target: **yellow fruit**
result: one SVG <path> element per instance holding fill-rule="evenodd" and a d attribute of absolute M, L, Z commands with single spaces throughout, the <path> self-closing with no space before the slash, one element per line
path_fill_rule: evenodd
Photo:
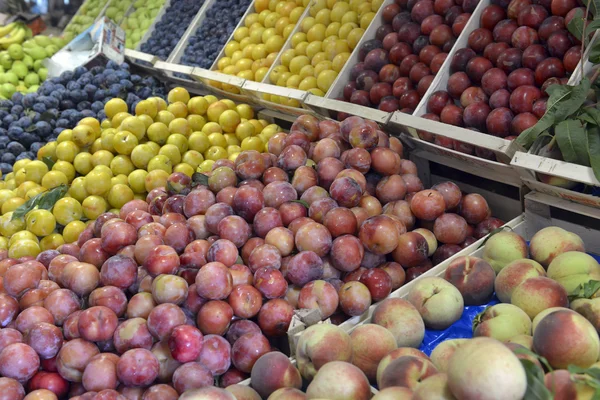
<path fill-rule="evenodd" d="M 75 157 L 80 151 L 79 147 L 75 143 L 71 141 L 64 141 L 66 142 L 59 143 L 56 148 L 56 155 L 59 161 L 60 160 L 69 162 L 73 162 Z"/>
<path fill-rule="evenodd" d="M 168 177 L 169 177 L 170 173 L 166 172 L 163 170 L 158 169 L 149 172 L 145 179 L 145 187 L 147 192 L 150 192 L 152 189 L 160 187 L 166 187 Z"/>
<path fill-rule="evenodd" d="M 48 171 L 48 167 L 43 161 L 35 160 L 30 162 L 22 168 L 25 170 L 25 176 L 28 181 L 32 181 L 36 183 L 40 183 L 43 177 Z"/>
<path fill-rule="evenodd" d="M 229 109 L 229 108 L 225 102 L 221 101 L 217 101 L 217 102 L 210 104 L 207 110 L 207 114 L 209 122 L 218 122 L 221 115 L 223 113 Z"/>
<path fill-rule="evenodd" d="M 74 170 L 81 175 L 87 175 L 91 171 L 93 167 L 92 160 L 92 154 L 85 152 L 87 153 L 81 153 L 77 154 L 73 162 Z"/>
<path fill-rule="evenodd" d="M 25 196 L 25 200 L 29 200 L 29 199 L 34 197 L 46 191 L 47 191 L 47 189 L 40 186 L 33 188 L 26 192 Z"/>
<path fill-rule="evenodd" d="M 64 227 L 62 236 L 66 244 L 67 243 L 71 243 L 76 242 L 81 234 L 82 234 L 86 227 L 85 223 L 79 220 L 74 221 L 70 222 Z"/>
<path fill-rule="evenodd" d="M 196 151 L 200 153 L 204 153 L 211 145 L 210 141 L 208 137 L 205 133 L 201 132 L 195 132 L 190 135 L 188 140 L 188 144 L 190 149 Z"/>
<path fill-rule="evenodd" d="M 15 210 L 26 202 L 27 201 L 23 198 L 19 197 L 13 197 L 3 202 L 2 206 L 1 211 L 3 215 L 13 211 Z"/>
<path fill-rule="evenodd" d="M 54 165 L 52 169 L 54 171 L 59 171 L 63 173 L 64 173 L 67 178 L 68 182 L 71 182 L 75 177 L 75 173 L 76 173 L 75 169 L 72 164 L 65 161 L 59 161 L 54 164 Z"/>
<path fill-rule="evenodd" d="M 85 188 L 87 192 L 91 195 L 103 195 L 110 190 L 111 182 L 111 176 L 106 172 L 94 169 L 85 178 Z"/>
<path fill-rule="evenodd" d="M 364 29 L 362 28 L 354 28 L 348 35 L 347 41 L 351 49 L 354 49 L 357 45 L 361 38 L 364 33 Z"/>
<path fill-rule="evenodd" d="M 180 102 L 187 103 L 190 99 L 190 95 L 188 91 L 184 88 L 180 87 L 177 87 L 173 89 L 168 93 L 167 99 L 169 103 Z"/>
<path fill-rule="evenodd" d="M 39 150 L 37 155 L 38 159 L 44 159 L 42 158 L 47 157 L 55 161 L 56 159 L 56 150 L 57 142 L 53 141 L 54 142 L 50 142 L 45 145 Z"/>
<path fill-rule="evenodd" d="M 148 139 L 161 145 L 165 143 L 170 133 L 169 128 L 165 123 L 159 122 L 155 122 L 147 128 L 147 133 Z"/>
<path fill-rule="evenodd" d="M 172 173 L 172 167 L 173 165 L 168 157 L 164 155 L 158 155 L 149 160 L 147 168 L 149 172 L 156 170 L 162 170 L 170 174 Z"/>
<path fill-rule="evenodd" d="M 190 129 L 190 133 L 196 131 L 200 131 L 206 123 L 206 120 L 200 115 L 188 115 L 187 120 L 189 124 Z"/>
<path fill-rule="evenodd" d="M 316 88 L 317 86 L 317 79 L 313 76 L 308 76 L 303 79 L 300 83 L 298 87 L 301 91 L 302 90 L 306 91 L 312 88 Z"/>
<path fill-rule="evenodd" d="M 132 115 L 126 112 L 120 112 L 112 118 L 111 123 L 112 127 L 114 128 L 118 128 L 124 119 L 131 116 Z"/>
<path fill-rule="evenodd" d="M 126 176 L 133 171 L 135 167 L 131 160 L 129 156 L 123 155 L 118 155 L 114 157 L 110 164 L 110 167 L 114 175 L 118 175 L 122 174 Z"/>
<path fill-rule="evenodd" d="M 111 178 L 111 188 L 118 184 L 123 184 L 127 185 L 128 181 L 128 179 L 127 175 L 123 174 L 119 174 Z"/>
<path fill-rule="evenodd" d="M 26 199 L 26 193 L 30 190 L 40 187 L 37 183 L 30 181 L 26 181 L 19 185 L 19 186 L 16 190 L 16 197 L 20 197 L 21 198 Z"/>
<path fill-rule="evenodd" d="M 39 240 L 35 234 L 27 230 L 21 230 L 21 231 L 14 233 L 8 240 L 6 244 L 10 247 L 11 246 L 15 243 L 22 240 L 31 240 L 39 243 Z"/>
<path fill-rule="evenodd" d="M 255 128 L 254 126 L 251 122 L 247 121 L 245 122 L 241 122 L 236 128 L 235 134 L 237 138 L 240 142 L 245 138 L 253 136 L 255 133 Z"/>
<path fill-rule="evenodd" d="M 8 250 L 8 239 L 0 236 L 0 249 L 4 250 Z"/>
<path fill-rule="evenodd" d="M 241 123 L 241 119 L 239 115 L 236 111 L 232 110 L 225 110 L 219 117 L 219 124 L 222 128 L 224 132 L 230 133 L 234 133 L 237 127 Z"/>
<path fill-rule="evenodd" d="M 116 133 L 113 139 L 113 145 L 116 151 L 120 154 L 129 155 L 138 144 L 139 143 L 137 137 L 133 133 L 126 131 L 121 131 Z"/>
<path fill-rule="evenodd" d="M 161 110 L 163 111 L 159 111 L 155 120 L 156 122 L 160 122 L 168 126 L 168 125 L 175 117 L 172 112 L 165 110 Z"/>
<path fill-rule="evenodd" d="M 146 131 L 146 127 L 144 123 L 141 119 L 137 117 L 132 116 L 124 119 L 119 127 L 119 131 L 127 131 L 133 133 L 139 141 L 145 136 Z"/>
<path fill-rule="evenodd" d="M 149 100 L 143 100 L 139 102 L 138 103 L 135 108 L 135 114 L 138 115 L 147 115 L 151 117 L 152 119 L 155 118 L 158 112 L 156 104 L 153 101 Z"/>
<path fill-rule="evenodd" d="M 222 159 L 227 157 L 227 152 L 223 146 L 211 146 L 204 154 L 205 159 L 217 161 L 217 160 Z M 226 142 L 225 145 L 226 147 Z"/>
<path fill-rule="evenodd" d="M 123 100 L 119 98 L 113 98 L 106 103 L 104 107 L 105 115 L 106 113 L 107 118 L 111 119 L 119 113 L 128 111 L 127 103 Z"/>
<path fill-rule="evenodd" d="M 188 110 L 190 113 L 200 115 L 204 115 L 206 112 L 208 108 L 209 103 L 208 102 L 204 97 L 199 96 L 195 96 L 189 100 L 187 104 Z"/>
<path fill-rule="evenodd" d="M 94 152 L 91 156 L 90 160 L 93 167 L 95 167 L 99 165 L 102 165 L 109 166 L 114 156 L 112 153 L 106 150 L 101 150 Z M 83 154 L 85 153 L 81 153 L 79 154 Z"/>
<path fill-rule="evenodd" d="M 61 185 L 67 185 L 69 182 L 66 176 L 63 172 L 57 171 L 49 171 L 43 178 L 41 182 L 42 186 L 48 189 L 52 189 Z"/>
<path fill-rule="evenodd" d="M 181 161 L 181 154 L 179 150 L 175 145 L 171 144 L 167 144 L 163 146 L 162 146 L 160 150 L 159 151 L 159 155 L 164 155 L 168 157 L 171 161 L 171 165 L 175 165 L 180 163 Z"/>
<path fill-rule="evenodd" d="M 85 177 L 77 177 L 72 182 L 68 191 L 68 195 L 75 199 L 81 203 L 88 195 L 87 191 L 85 187 Z"/>
<path fill-rule="evenodd" d="M 337 55 L 333 58 L 332 65 L 332 69 L 338 73 L 340 72 L 349 58 L 350 57 L 350 53 L 349 52 L 345 52 Z"/>
<path fill-rule="evenodd" d="M 216 161 L 207 159 L 201 163 L 197 170 L 197 172 L 201 173 L 208 172 L 212 171 L 212 167 Z"/>
<path fill-rule="evenodd" d="M 82 207 L 79 201 L 74 198 L 69 197 L 65 197 L 58 200 L 54 206 L 52 212 L 57 223 L 64 226 L 68 224 L 73 221 L 78 221 L 82 218 L 83 212 Z"/>
<path fill-rule="evenodd" d="M 142 194 L 146 192 L 145 181 L 146 176 L 149 175 L 147 171 L 141 169 L 137 169 L 131 173 L 128 177 L 128 183 L 132 190 L 137 194 Z"/>
<path fill-rule="evenodd" d="M 102 197 L 95 195 L 91 195 L 86 198 L 82 203 L 83 214 L 87 219 L 91 220 L 95 220 L 99 216 L 107 211 L 108 205 L 106 201 Z"/>
<path fill-rule="evenodd" d="M 183 118 L 175 118 L 175 119 L 171 121 L 168 127 L 170 133 L 174 133 L 181 134 L 187 137 L 190 135 L 191 131 L 190 125 L 187 119 Z"/>
<path fill-rule="evenodd" d="M 242 139 L 241 147 L 242 151 L 252 150 L 256 150 L 257 151 L 262 152 L 264 148 L 264 144 L 260 138 L 255 136 L 256 137 L 250 137 L 243 140 Z"/>
<path fill-rule="evenodd" d="M 9 247 L 8 252 L 8 256 L 15 259 L 27 256 L 31 256 L 34 257 L 38 255 L 41 251 L 39 244 L 37 242 L 30 240 L 24 240 L 14 244 L 13 246 Z"/>
<path fill-rule="evenodd" d="M 361 16 L 360 18 L 360 27 L 365 30 L 368 28 L 375 16 L 375 12 L 368 12 Z"/>
<path fill-rule="evenodd" d="M 118 184 L 113 186 L 110 190 L 108 194 L 108 201 L 111 206 L 115 208 L 120 209 L 123 205 L 132 200 L 133 200 L 134 194 L 131 188 L 124 184 Z"/>
<path fill-rule="evenodd" d="M 46 236 L 52 233 L 56 227 L 56 221 L 53 214 L 49 211 L 44 209 L 38 209 L 29 212 L 26 217 L 26 222 L 27 230 L 40 237 Z"/>

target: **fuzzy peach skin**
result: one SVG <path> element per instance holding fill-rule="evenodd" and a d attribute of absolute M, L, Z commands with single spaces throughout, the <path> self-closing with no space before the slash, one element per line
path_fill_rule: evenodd
<path fill-rule="evenodd" d="M 502 231 L 490 237 L 485 245 L 482 257 L 485 260 L 492 266 L 497 274 L 507 265 L 512 261 L 520 259 L 527 258 L 528 252 L 527 244 L 523 238 L 514 232 Z"/>
<path fill-rule="evenodd" d="M 518 335 L 527 335 L 531 334 L 531 329 L 532 321 L 526 313 L 518 307 L 511 304 L 500 303 L 489 307 L 477 316 L 474 322 L 474 337 L 483 336 L 491 337 L 504 342 Z"/>
<path fill-rule="evenodd" d="M 350 335 L 337 326 L 330 324 L 323 323 L 310 326 L 301 335 L 296 348 L 297 367 L 304 378 L 309 380 L 313 378 L 321 367 L 327 363 L 333 361 L 343 361 L 350 362 L 352 358 L 352 345 Z"/>
<path fill-rule="evenodd" d="M 449 364 L 451 357 L 460 346 L 468 342 L 470 339 L 450 339 L 439 343 L 431 353 L 431 360 L 440 372 L 447 372 Z"/>
<path fill-rule="evenodd" d="M 494 339 L 482 337 L 472 339 L 459 347 L 451 358 L 448 368 L 448 384 L 455 397 L 462 400 L 521 400 L 525 394 L 527 387 L 527 379 L 525 371 L 519 359 L 502 343 Z"/>
<path fill-rule="evenodd" d="M 600 280 L 600 264 L 591 256 L 585 253 L 577 251 L 570 251 L 561 254 L 554 258 L 548 267 L 547 272 L 548 277 L 555 280 L 563 286 L 570 295 L 574 294 L 581 284 L 585 284 L 591 280 Z"/>
<path fill-rule="evenodd" d="M 511 298 L 511 303 L 517 306 L 527 313 L 530 318 L 534 318 L 537 314 L 550 307 L 568 307 L 568 294 L 564 287 L 557 282 L 547 277 L 534 277 L 526 280 L 518 286 L 513 292 Z"/>
<path fill-rule="evenodd" d="M 368 379 L 360 369 L 350 363 L 339 361 L 334 361 L 328 363 L 321 367 L 310 384 L 308 386 L 306 391 L 307 399 L 316 399 L 320 398 L 332 400 L 367 400 L 371 398 L 371 390 Z"/>
<path fill-rule="evenodd" d="M 421 357 L 411 356 L 404 356 L 390 362 L 384 370 L 380 378 L 377 383 L 379 388 L 383 389 L 396 386 L 406 387 L 412 390 L 424 379 L 439 372 L 431 361 Z"/>
<path fill-rule="evenodd" d="M 464 307 L 464 303 L 462 295 L 456 287 L 442 278 L 436 277 L 425 277 L 417 280 L 407 296 L 407 300 L 414 305 L 421 315 L 427 327 L 433 329 L 446 329 L 461 317 Z"/>
<path fill-rule="evenodd" d="M 372 316 L 372 322 L 382 326 L 390 331 L 395 337 L 398 347 L 419 347 L 423 340 L 425 332 L 425 326 L 422 317 L 414 306 L 408 301 L 398 298 L 389 298 L 384 300 L 376 307 Z"/>
<path fill-rule="evenodd" d="M 506 303 L 510 303 L 512 294 L 515 288 L 527 279 L 531 277 L 546 276 L 546 272 L 542 266 L 534 260 L 526 259 L 520 259 L 511 262 L 502 269 L 495 278 L 494 286 L 496 295 L 501 302 Z"/>
<path fill-rule="evenodd" d="M 382 358 L 378 365 L 376 373 L 376 381 L 379 381 L 383 372 L 388 365 L 394 360 L 407 355 L 423 358 L 429 360 L 429 358 L 426 354 L 419 350 L 414 348 L 406 347 L 403 347 L 395 349 Z"/>
<path fill-rule="evenodd" d="M 489 263 L 477 257 L 467 256 L 462 256 L 452 261 L 446 270 L 444 278 L 455 286 L 462 294 L 465 305 L 479 305 L 487 303 L 492 297 L 494 290 L 494 283 L 496 276 L 495 272 Z"/>
<path fill-rule="evenodd" d="M 591 323 L 582 316 L 571 311 L 557 310 L 545 316 L 538 324 L 533 335 L 534 339 L 533 344 L 534 351 L 539 355 L 546 358 L 553 368 L 567 368 L 570 364 L 585 368 L 589 367 L 597 361 L 600 355 L 600 340 L 597 332 Z"/>
<path fill-rule="evenodd" d="M 377 373 L 378 366 L 382 358 L 398 347 L 395 338 L 391 332 L 379 325 L 375 324 L 366 324 L 356 327 L 350 334 L 352 345 L 353 354 L 352 359 L 352 364 L 362 370 L 371 382 L 375 382 Z"/>
<path fill-rule="evenodd" d="M 576 251 L 585 252 L 585 246 L 582 239 L 577 235 L 555 226 L 551 226 L 542 229 L 533 236 L 530 242 L 530 248 L 531 258 L 540 263 L 544 268 L 548 267 L 555 257 L 563 253 L 570 251 Z"/>

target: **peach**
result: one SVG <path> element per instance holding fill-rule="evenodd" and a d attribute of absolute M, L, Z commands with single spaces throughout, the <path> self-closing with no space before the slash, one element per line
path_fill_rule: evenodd
<path fill-rule="evenodd" d="M 334 325 L 324 323 L 311 326 L 304 331 L 298 341 L 296 349 L 297 366 L 302 376 L 307 379 L 312 379 L 320 368 L 327 363 L 333 361 L 343 361 L 350 362 L 352 358 L 352 345 L 350 336 L 342 329 Z"/>
<path fill-rule="evenodd" d="M 401 387 L 392 387 L 381 390 L 370 400 L 411 400 L 413 395 L 413 391 L 407 388 Z"/>
<path fill-rule="evenodd" d="M 391 332 L 379 325 L 373 324 L 366 324 L 359 326 L 352 331 L 350 335 L 352 343 L 353 356 L 352 357 L 352 363 L 363 371 L 367 377 L 371 382 L 375 382 L 376 378 L 378 365 L 383 358 L 397 347 L 396 339 Z"/>
<path fill-rule="evenodd" d="M 519 359 L 503 344 L 495 339 L 482 337 L 472 339 L 460 346 L 451 358 L 448 367 L 448 384 L 454 396 L 461 399 L 479 399 L 518 400 L 524 397 L 527 387 L 527 377 L 524 369 Z"/>
<path fill-rule="evenodd" d="M 254 389 L 249 386 L 247 386 L 240 384 L 236 384 L 228 386 L 224 389 L 231 393 L 235 396 L 236 400 L 260 400 L 262 399 L 258 393 Z"/>
<path fill-rule="evenodd" d="M 385 369 L 392 361 L 401 357 L 410 355 L 411 356 L 420 357 L 426 359 L 430 359 L 427 355 L 421 351 L 415 348 L 409 347 L 402 347 L 396 349 L 392 351 L 382 358 L 378 365 L 376 379 L 379 380 L 382 374 Z"/>
<path fill-rule="evenodd" d="M 545 357 L 553 368 L 567 368 L 570 364 L 585 368 L 589 367 L 598 360 L 600 353 L 600 341 L 597 332 L 591 323 L 579 314 L 569 311 L 557 310 L 545 316 L 538 324 L 533 336 L 533 348 L 538 355 Z"/>
<path fill-rule="evenodd" d="M 280 388 L 274 392 L 269 396 L 267 400 L 306 400 L 306 396 L 305 393 L 298 389 L 294 388 Z"/>
<path fill-rule="evenodd" d="M 422 317 L 414 306 L 407 301 L 399 298 L 388 298 L 379 303 L 375 309 L 372 316 L 372 322 L 389 330 L 395 337 L 398 347 L 419 347 L 423 340 L 425 332 L 425 326 Z"/>
<path fill-rule="evenodd" d="M 349 400 L 367 400 L 371 398 L 371 391 L 368 379 L 359 368 L 347 362 L 339 361 L 332 361 L 322 366 L 316 374 L 306 390 L 307 399 Z"/>
<path fill-rule="evenodd" d="M 269 396 L 278 389 L 285 387 L 290 387 L 300 389 L 302 384 L 302 378 L 299 371 L 292 364 L 289 358 L 282 353 L 273 351 L 265 354 L 258 359 L 252 368 L 251 375 L 251 383 L 253 388 L 264 398 Z"/>
<path fill-rule="evenodd" d="M 427 378 L 420 383 L 416 388 L 414 392 L 413 400 L 428 400 L 432 399 L 447 400 L 454 400 L 455 398 L 450 390 L 448 386 L 448 378 L 446 373 L 438 373 Z"/>
<path fill-rule="evenodd" d="M 512 293 L 516 287 L 530 277 L 547 276 L 544 269 L 540 264 L 533 260 L 527 259 L 520 259 L 511 262 L 502 269 L 498 274 L 494 282 L 495 292 L 499 300 L 504 303 L 510 303 Z"/>
<path fill-rule="evenodd" d="M 462 296 L 459 290 L 453 285 L 442 278 L 436 277 L 425 277 L 417 280 L 407 296 L 407 300 L 414 305 L 421 315 L 427 327 L 433 329 L 445 329 L 458 320 L 461 316 L 464 308 L 464 304 Z"/>
<path fill-rule="evenodd" d="M 532 350 L 533 346 L 533 337 L 534 336 L 522 334 L 524 335 L 517 335 L 506 341 L 506 343 L 512 343 L 519 344 L 529 350 Z"/>
<path fill-rule="evenodd" d="M 549 265 L 547 271 L 547 276 L 564 286 L 567 291 L 570 295 L 575 294 L 580 285 L 584 284 L 592 280 L 600 280 L 600 265 L 593 257 L 585 253 L 577 251 L 568 251 L 556 256 Z"/>
<path fill-rule="evenodd" d="M 545 277 L 534 277 L 526 280 L 514 289 L 511 298 L 511 303 L 525 311 L 530 318 L 534 318 L 539 312 L 551 307 L 568 307 L 568 294 L 564 287 L 552 279 Z"/>
<path fill-rule="evenodd" d="M 491 298 L 494 291 L 495 272 L 489 263 L 477 257 L 464 256 L 454 259 L 447 268 L 444 276 L 446 280 L 453 284 L 462 294 L 465 305 L 479 305 L 487 303 Z"/>
<path fill-rule="evenodd" d="M 554 400 L 588 399 L 594 397 L 595 389 L 585 383 L 583 376 L 571 374 L 568 370 L 560 369 L 547 373 L 544 378 L 544 385 L 551 391 Z"/>
<path fill-rule="evenodd" d="M 555 226 L 544 228 L 536 233 L 531 239 L 530 244 L 531 257 L 536 261 L 546 268 L 548 267 L 555 257 L 565 252 L 572 251 L 578 251 L 585 252 L 585 246 L 581 238 L 577 235 Z"/>
<path fill-rule="evenodd" d="M 572 301 L 570 305 L 571 309 L 582 315 L 595 327 L 597 331 L 600 331 L 600 298 L 595 298 L 591 299 L 576 299 Z"/>
<path fill-rule="evenodd" d="M 544 310 L 537 315 L 532 321 L 532 334 L 534 334 L 537 326 L 542 319 L 549 314 L 555 311 L 561 310 L 565 311 L 574 312 L 576 312 L 566 307 L 551 307 L 549 308 Z"/>
<path fill-rule="evenodd" d="M 411 356 L 404 356 L 390 362 L 388 366 L 383 371 L 380 378 L 377 382 L 379 388 L 384 389 L 388 387 L 399 386 L 408 388 L 412 390 L 416 388 L 420 381 L 428 377 L 438 373 L 438 371 L 431 361 L 421 357 Z"/>
<path fill-rule="evenodd" d="M 497 273 L 512 261 L 520 259 L 527 258 L 528 252 L 527 244 L 523 238 L 517 234 L 513 232 L 502 231 L 490 237 L 486 243 L 483 253 L 483 259 L 490 263 L 496 273 Z"/>
<path fill-rule="evenodd" d="M 473 322 L 474 332 L 474 336 L 485 336 L 494 338 L 501 341 L 506 341 L 517 335 L 524 334 L 531 334 L 531 320 L 527 314 L 518 307 L 511 304 L 504 304 L 500 303 L 489 307 L 477 316 Z"/>
<path fill-rule="evenodd" d="M 452 356 L 458 348 L 469 341 L 469 339 L 462 339 L 454 339 L 446 340 L 438 344 L 435 348 L 431 353 L 431 360 L 440 372 L 447 372 L 449 363 Z"/>

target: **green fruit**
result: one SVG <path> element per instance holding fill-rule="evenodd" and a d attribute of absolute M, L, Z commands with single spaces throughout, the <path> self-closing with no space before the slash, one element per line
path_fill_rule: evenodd
<path fill-rule="evenodd" d="M 21 61 L 15 61 L 12 66 L 11 70 L 16 74 L 19 79 L 23 79 L 28 73 L 28 67 Z"/>
<path fill-rule="evenodd" d="M 4 74 L 5 79 L 5 83 L 9 83 L 14 85 L 15 87 L 18 83 L 19 79 L 17 75 L 11 70 Z"/>
<path fill-rule="evenodd" d="M 6 52 L 2 52 L 4 53 L 0 54 L 0 65 L 6 70 L 10 69 L 12 65 L 12 59 L 10 55 Z"/>
<path fill-rule="evenodd" d="M 11 98 L 14 93 L 16 92 L 16 86 L 10 83 L 6 83 L 1 86 L 0 87 L 0 94 L 7 98 Z"/>
<path fill-rule="evenodd" d="M 115 17 L 115 21 L 121 21 L 123 19 L 124 15 L 124 13 L 120 11 L 119 11 Z"/>
<path fill-rule="evenodd" d="M 39 85 L 33 85 L 31 86 L 27 89 L 28 94 L 29 93 L 33 93 L 37 92 L 38 88 L 39 90 Z"/>
<path fill-rule="evenodd" d="M 50 45 L 45 47 L 45 52 L 46 52 L 48 57 L 50 57 L 56 53 L 60 49 L 56 46 L 54 45 Z"/>
<path fill-rule="evenodd" d="M 0 85 L 4 84 L 5 82 L 6 84 L 6 74 L 0 74 Z"/>
<path fill-rule="evenodd" d="M 12 59 L 15 60 L 21 60 L 24 56 L 22 45 L 14 43 L 16 44 L 11 44 L 8 48 L 8 52 Z"/>
<path fill-rule="evenodd" d="M 27 75 L 24 79 L 24 82 L 27 87 L 31 87 L 33 85 L 39 85 L 40 81 L 40 78 L 37 73 L 33 72 L 28 74 Z"/>
<path fill-rule="evenodd" d="M 151 20 L 143 20 L 141 24 L 141 28 L 142 30 L 146 30 L 151 26 L 152 22 Z"/>
<path fill-rule="evenodd" d="M 0 74 L 4 74 L 5 72 L 4 68 L 1 66 L 0 67 Z"/>
<path fill-rule="evenodd" d="M 33 68 L 35 72 L 38 72 L 40 68 L 44 67 L 43 66 L 43 63 L 42 65 L 43 60 L 35 60 L 33 64 Z"/>
<path fill-rule="evenodd" d="M 27 86 L 23 84 L 18 84 L 20 85 L 16 86 L 16 91 L 21 92 L 26 92 L 28 90 Z"/>
<path fill-rule="evenodd" d="M 107 8 L 105 13 L 106 17 L 107 17 L 114 20 L 119 10 L 117 7 L 112 6 Z"/>
<path fill-rule="evenodd" d="M 45 47 L 51 44 L 52 44 L 52 40 L 47 36 L 43 35 L 38 35 L 33 38 L 38 45 L 42 47 Z"/>
<path fill-rule="evenodd" d="M 30 56 L 35 60 L 40 60 L 46 58 L 47 58 L 47 54 L 44 48 L 39 46 L 33 48 L 25 49 L 26 54 Z"/>
<path fill-rule="evenodd" d="M 33 67 L 33 63 L 34 61 L 32 57 L 28 55 L 25 55 L 22 61 L 29 69 L 32 69 Z"/>
<path fill-rule="evenodd" d="M 26 48 L 33 48 L 38 47 L 38 45 L 35 41 L 31 40 L 27 40 L 29 41 L 24 42 L 22 46 L 23 46 L 24 50 Z"/>
<path fill-rule="evenodd" d="M 41 80 L 44 81 L 47 79 L 47 75 L 48 73 L 47 69 L 42 67 L 37 72 L 38 75 Z"/>

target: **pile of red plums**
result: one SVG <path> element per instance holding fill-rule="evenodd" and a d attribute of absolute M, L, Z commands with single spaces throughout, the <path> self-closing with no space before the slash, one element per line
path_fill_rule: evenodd
<path fill-rule="evenodd" d="M 551 0 L 547 1 L 514 0 L 510 1 L 493 1 L 480 15 L 479 26 L 468 35 L 468 47 L 457 50 L 450 62 L 450 75 L 447 84 L 447 90 L 434 91 L 427 100 L 427 113 L 423 117 L 456 126 L 461 126 L 511 140 L 536 123 L 545 114 L 549 87 L 556 84 L 566 84 L 568 77 L 575 69 L 581 58 L 581 41 L 565 29 L 579 8 L 576 0 Z M 436 137 L 424 133 L 423 140 L 433 141 L 442 146 L 452 148 L 452 140 Z M 493 156 L 482 152 L 479 156 Z"/>
<path fill-rule="evenodd" d="M 33 257 L 14 259 L 0 254 L 0 399 L 22 400 L 28 391 L 41 398 L 174 400 L 187 391 L 216 385 L 226 387 L 246 379 L 257 359 L 282 343 L 296 309 L 315 309 L 323 319 L 338 321 L 364 313 L 369 306 L 502 224 L 491 216 L 486 200 L 478 194 L 463 194 L 455 183 L 443 182 L 425 191 L 413 162 L 402 158 L 403 148 L 399 139 L 389 137 L 372 122 L 353 116 L 340 123 L 301 115 L 288 133 L 278 133 L 268 142 L 269 153 L 243 151 L 234 162 L 220 159 L 207 175 L 171 174 L 166 187 L 152 190 L 145 201 L 134 199 L 123 206 L 119 214 L 105 213 L 87 227 L 77 244 L 66 244 Z"/>

